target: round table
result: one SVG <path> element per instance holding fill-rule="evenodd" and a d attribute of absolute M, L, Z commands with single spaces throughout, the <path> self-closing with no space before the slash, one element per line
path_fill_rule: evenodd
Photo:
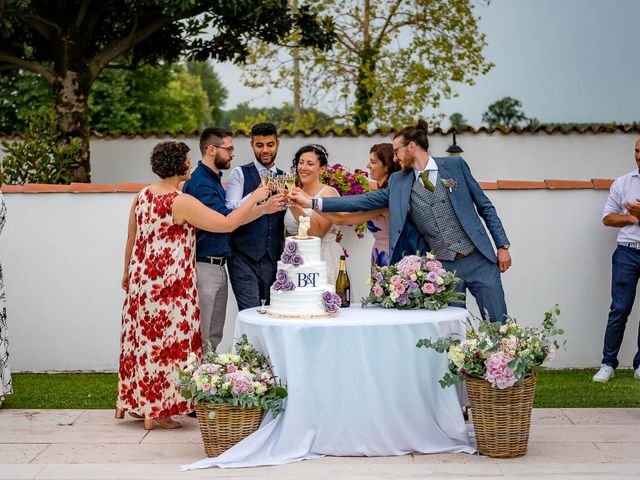
<path fill-rule="evenodd" d="M 275 419 L 267 414 L 259 430 L 220 456 L 192 464 L 193 469 L 211 466 L 235 467 L 279 464 L 327 455 L 342 456 L 377 456 L 400 455 L 416 452 L 475 452 L 463 417 L 458 391 L 455 387 L 441 388 L 438 382 L 446 371 L 447 357 L 432 350 L 415 347 L 418 339 L 457 336 L 464 338 L 467 310 L 451 307 L 437 311 L 417 310 L 392 310 L 353 304 L 334 317 L 309 319 L 274 318 L 251 309 L 238 312 L 234 338 L 246 334 L 253 345 L 270 358 L 276 374 L 287 386 L 289 394 L 285 406 L 285 412 Z"/>

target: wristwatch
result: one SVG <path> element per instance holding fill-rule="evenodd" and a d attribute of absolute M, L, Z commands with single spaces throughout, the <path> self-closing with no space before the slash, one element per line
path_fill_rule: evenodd
<path fill-rule="evenodd" d="M 311 206 L 312 210 L 316 211 L 320 211 L 319 210 L 318 200 L 315 198 L 312 199 L 311 200 Z"/>
<path fill-rule="evenodd" d="M 510 244 L 505 244 L 500 247 L 501 248 L 507 250 L 510 248 Z"/>

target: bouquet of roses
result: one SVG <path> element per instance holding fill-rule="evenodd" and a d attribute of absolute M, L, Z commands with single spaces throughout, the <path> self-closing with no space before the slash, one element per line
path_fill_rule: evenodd
<path fill-rule="evenodd" d="M 203 362 L 199 363 L 195 354 L 191 353 L 188 360 L 188 367 L 184 370 L 178 369 L 178 386 L 181 387 L 183 396 L 188 399 L 193 398 L 195 402 L 226 403 L 244 408 L 255 407 L 265 410 L 271 410 L 274 417 L 283 411 L 283 402 L 287 394 L 286 386 L 279 383 L 273 373 L 267 358 L 252 347 L 248 341 L 247 336 L 243 334 L 241 339 L 235 344 L 235 354 L 229 353 L 217 353 L 208 348 L 203 357 Z"/>
<path fill-rule="evenodd" d="M 440 338 L 435 341 L 424 339 L 418 340 L 417 347 L 433 348 L 440 353 L 447 352 L 448 364 L 448 371 L 439 382 L 443 388 L 463 381 L 467 378 L 486 380 L 494 387 L 503 389 L 523 382 L 526 377 L 532 374 L 534 367 L 542 365 L 543 361 L 552 359 L 560 345 L 553 337 L 564 334 L 563 330 L 556 327 L 557 317 L 560 312 L 557 304 L 552 310 L 547 311 L 540 327 L 524 327 L 510 317 L 502 326 L 499 322 L 491 322 L 487 319 L 480 320 L 475 328 L 471 323 L 464 340 L 452 338 Z"/>
<path fill-rule="evenodd" d="M 339 163 L 328 167 L 321 177 L 321 182 L 325 184 L 333 187 L 338 191 L 341 196 L 355 195 L 365 193 L 369 191 L 368 177 L 367 172 L 356 168 L 353 174 Z M 366 224 L 362 223 L 354 226 L 358 238 L 363 238 L 366 231 Z"/>
<path fill-rule="evenodd" d="M 425 308 L 431 310 L 436 310 L 447 307 L 449 303 L 456 303 L 464 301 L 464 294 L 456 291 L 455 286 L 457 279 L 454 272 L 447 272 L 431 253 L 423 256 L 417 255 L 406 256 L 398 263 L 388 266 L 377 266 L 372 276 L 368 281 L 370 288 L 370 293 L 362 302 L 363 306 L 370 304 L 379 304 L 385 308 L 395 308 L 404 309 Z"/>

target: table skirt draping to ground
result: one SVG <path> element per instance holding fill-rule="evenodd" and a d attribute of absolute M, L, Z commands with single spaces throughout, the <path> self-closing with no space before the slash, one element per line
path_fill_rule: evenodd
<path fill-rule="evenodd" d="M 237 316 L 235 338 L 247 333 L 249 341 L 260 351 L 268 355 L 279 378 L 287 385 L 289 393 L 283 414 L 274 419 L 268 413 L 257 431 L 217 457 L 204 459 L 182 468 L 191 469 L 213 467 L 244 467 L 281 464 L 326 456 L 387 456 L 413 453 L 476 452 L 463 417 L 458 389 L 451 387 L 442 389 L 437 382 L 447 370 L 447 357 L 430 349 L 416 348 L 417 339 L 459 335 L 464 337 L 466 310 L 452 307 L 438 311 L 414 310 L 391 310 L 353 305 L 335 317 L 320 319 L 278 319 L 259 314 L 256 309 L 243 310 Z"/>

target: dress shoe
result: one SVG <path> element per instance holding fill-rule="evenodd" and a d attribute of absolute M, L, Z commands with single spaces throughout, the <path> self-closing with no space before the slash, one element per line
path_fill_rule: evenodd
<path fill-rule="evenodd" d="M 181 428 L 182 424 L 174 420 L 169 416 L 166 417 L 158 418 L 157 419 L 147 418 L 144 419 L 144 426 L 145 430 L 151 430 L 155 427 L 154 422 L 160 425 L 161 428 L 166 429 L 174 429 Z"/>
<path fill-rule="evenodd" d="M 600 370 L 594 375 L 593 380 L 595 382 L 606 382 L 615 376 L 614 368 L 608 365 L 602 364 Z"/>
<path fill-rule="evenodd" d="M 634 374 L 635 379 L 639 379 L 640 381 L 640 367 L 639 367 L 635 369 Z"/>

